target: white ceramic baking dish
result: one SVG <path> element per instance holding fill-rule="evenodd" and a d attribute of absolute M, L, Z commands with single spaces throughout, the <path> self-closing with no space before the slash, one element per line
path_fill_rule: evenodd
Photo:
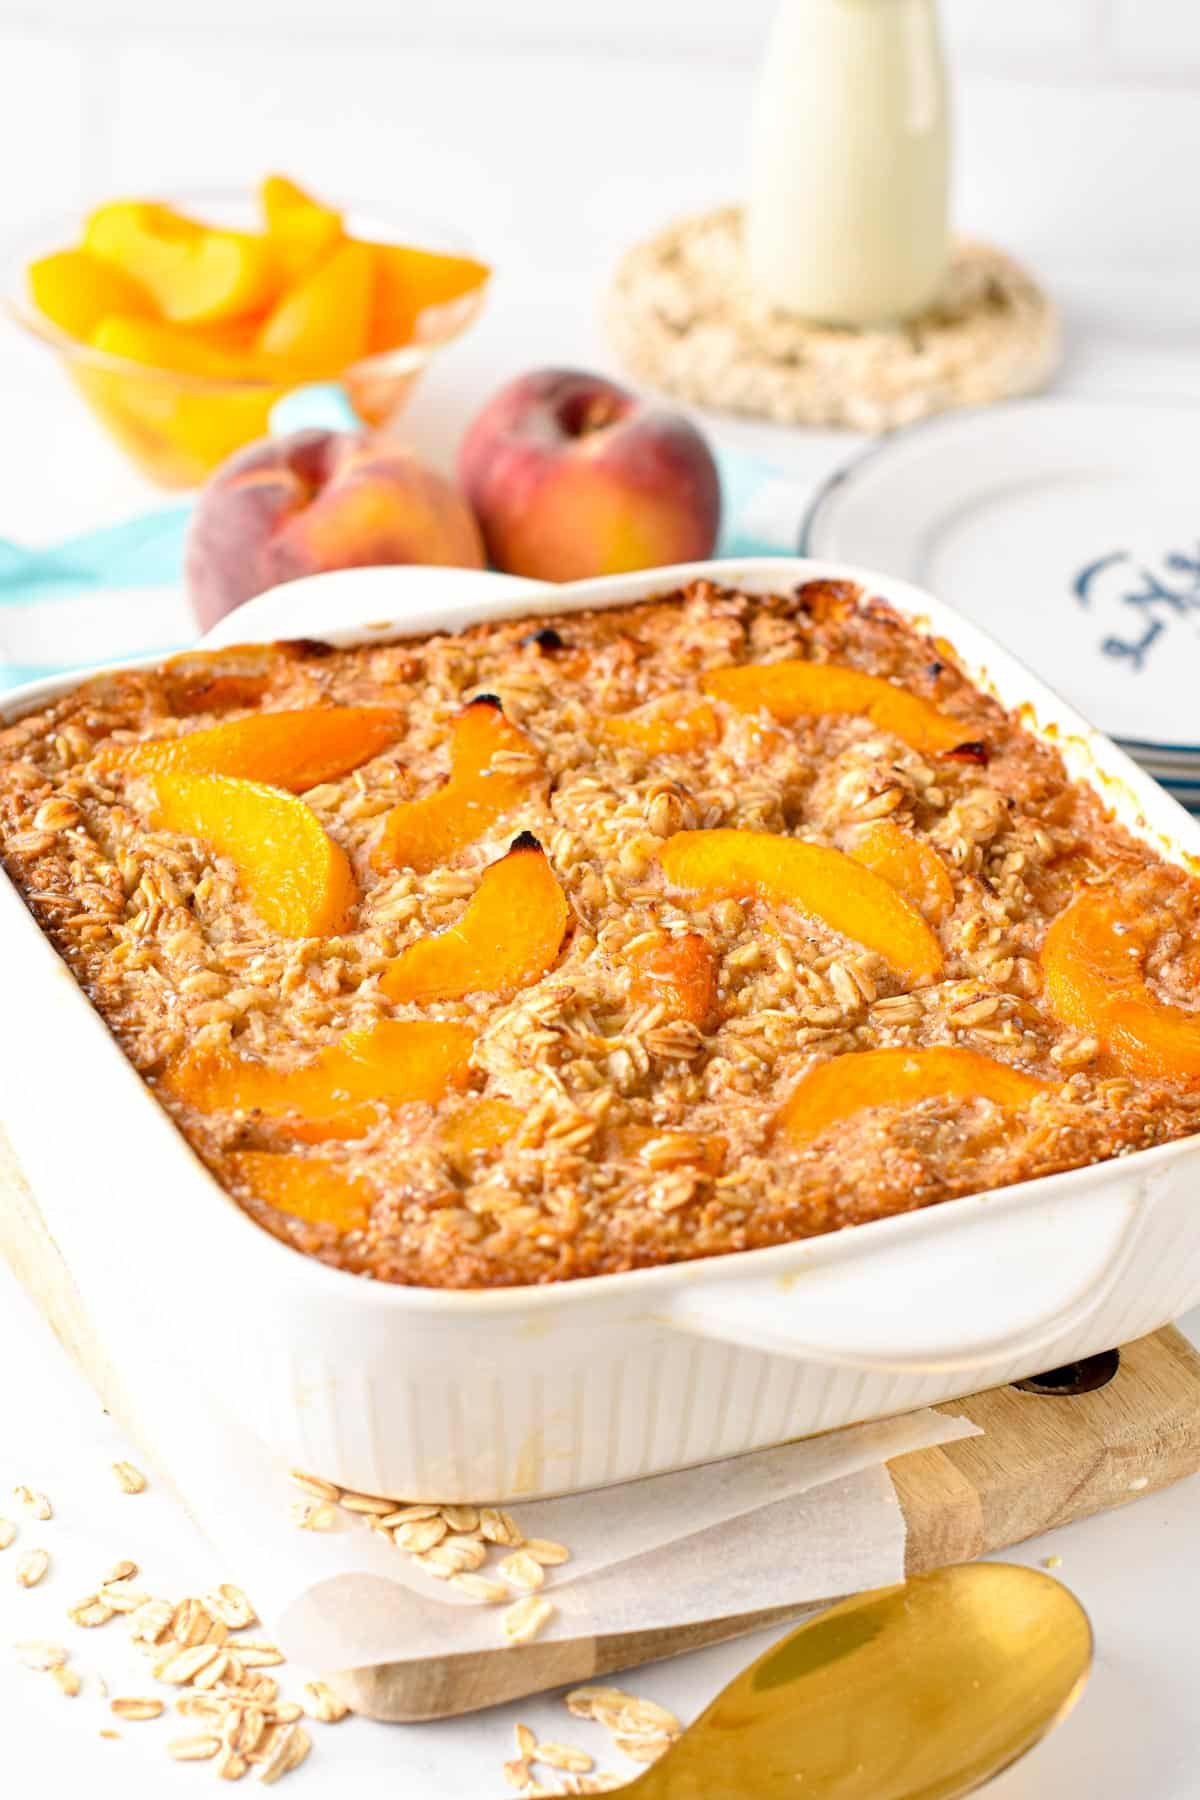
<path fill-rule="evenodd" d="M 516 1499 L 628 1480 L 943 1400 L 1037 1372 L 1155 1330 L 1200 1300 L 1200 1228 L 1195 1213 L 1200 1137 L 806 1242 L 694 1263 L 536 1288 L 472 1294 L 378 1286 L 298 1256 L 255 1226 L 213 1181 L 139 1080 L 8 882 L 0 880 L 0 933 L 6 989 L 0 1047 L 0 1117 L 86 1303 L 103 1296 L 108 1319 L 139 1319 L 139 1342 L 184 1347 L 202 1384 L 283 1458 L 356 1488 L 416 1499 Z M 463 625 L 484 618 L 616 604 L 664 592 L 699 574 L 765 592 L 817 577 L 852 578 L 953 644 L 976 680 L 1061 749 L 1073 773 L 1097 783 L 1122 821 L 1177 859 L 1200 855 L 1200 825 L 1005 653 L 942 604 L 903 584 L 828 562 L 762 559 L 677 568 L 556 588 L 443 570 L 369 570 L 321 576 L 263 596 L 222 624 L 209 643 L 306 635 L 346 643 Z M 5 702 L 14 717 L 72 685 L 65 679 L 22 690 Z"/>

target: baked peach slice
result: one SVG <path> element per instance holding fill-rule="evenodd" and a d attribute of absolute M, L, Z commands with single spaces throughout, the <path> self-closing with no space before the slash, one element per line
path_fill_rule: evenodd
<path fill-rule="evenodd" d="M 672 694 L 652 701 L 630 713 L 606 717 L 599 722 L 598 735 L 616 744 L 626 744 L 652 755 L 684 753 L 716 743 L 720 735 L 720 726 L 715 710 L 709 702 L 684 694 Z"/>
<path fill-rule="evenodd" d="M 256 713 L 174 737 L 108 747 L 100 755 L 103 766 L 119 765 L 137 773 L 178 772 L 221 775 L 261 782 L 298 793 L 347 774 L 391 745 L 404 729 L 404 715 L 398 708 L 369 706 L 315 707 Z"/>
<path fill-rule="evenodd" d="M 492 768 L 494 759 L 504 753 L 536 758 L 535 746 L 523 731 L 505 717 L 498 698 L 481 694 L 458 714 L 451 729 L 449 778 L 440 788 L 415 800 L 400 803 L 387 815 L 372 856 L 373 867 L 382 871 L 405 867 L 427 874 L 480 837 L 526 796 L 541 773 L 529 767 L 514 771 Z"/>
<path fill-rule="evenodd" d="M 340 1234 L 363 1229 L 368 1223 L 373 1196 L 371 1184 L 363 1178 L 351 1177 L 321 1159 L 295 1153 L 248 1151 L 231 1154 L 228 1162 L 233 1175 L 257 1200 L 304 1223 L 331 1226 Z"/>
<path fill-rule="evenodd" d="M 508 995 L 535 982 L 554 965 L 569 923 L 570 907 L 543 851 L 533 834 L 522 833 L 503 857 L 488 867 L 460 919 L 446 930 L 414 942 L 394 960 L 381 979 L 380 988 L 392 1001 L 423 1003 L 453 1000 L 479 992 Z"/>
<path fill-rule="evenodd" d="M 344 1033 L 340 1039 L 300 1065 L 271 1064 L 224 1048 L 193 1047 L 174 1060 L 163 1076 L 165 1090 L 202 1113 L 239 1112 L 258 1115 L 286 1135 L 305 1143 L 365 1136 L 384 1111 L 413 1102 L 437 1103 L 448 1091 L 465 1086 L 474 1035 L 468 1027 L 453 1023 L 423 1020 L 383 1020 L 370 1027 Z"/>
<path fill-rule="evenodd" d="M 842 1055 L 811 1070 L 800 1081 L 777 1116 L 776 1127 L 792 1144 L 803 1145 L 819 1137 L 831 1126 L 866 1109 L 908 1107 L 926 1099 L 987 1100 L 1003 1108 L 1019 1109 L 1050 1089 L 1052 1084 L 976 1052 L 951 1046 L 938 1046 L 924 1049 L 888 1048 Z"/>
<path fill-rule="evenodd" d="M 803 717 L 824 714 L 861 715 L 924 754 L 954 750 L 971 736 L 971 728 L 894 682 L 842 665 L 789 660 L 771 664 L 746 664 L 710 671 L 699 684 L 706 694 L 746 713 L 765 711 L 781 723 L 792 723 Z"/>
<path fill-rule="evenodd" d="M 485 1155 L 498 1153 L 502 1147 L 511 1141 L 524 1116 L 522 1109 L 515 1103 L 501 1096 L 482 1096 L 465 1102 L 453 1112 L 443 1125 L 440 1136 L 441 1147 L 448 1160 L 460 1175 L 468 1174 L 474 1162 Z"/>
<path fill-rule="evenodd" d="M 260 705 L 284 659 L 275 645 L 249 646 L 216 650 L 183 652 L 165 661 L 159 672 L 169 710 L 175 717 L 190 717 L 199 713 L 218 713 Z"/>
<path fill-rule="evenodd" d="M 357 898 L 357 887 L 347 854 L 325 831 L 314 813 L 301 800 L 262 783 L 228 776 L 167 771 L 153 777 L 157 803 L 152 820 L 156 827 L 199 839 L 235 865 L 246 897 L 265 924 L 282 935 L 299 938 L 331 936 L 344 929 Z"/>
<path fill-rule="evenodd" d="M 927 920 L 935 924 L 947 917 L 955 903 L 954 887 L 947 867 L 933 848 L 889 819 L 880 819 L 864 827 L 847 846 L 847 853 L 852 859 L 884 879 Z"/>
<path fill-rule="evenodd" d="M 757 899 L 790 905 L 822 921 L 833 930 L 881 954 L 898 975 L 912 981 L 939 975 L 944 964 L 940 942 L 918 912 L 883 878 L 836 850 L 769 833 L 724 828 L 676 833 L 665 842 L 658 856 L 666 877 L 677 888 L 697 894 Z"/>
<path fill-rule="evenodd" d="M 629 997 L 637 1005 L 651 1005 L 660 1001 L 666 1004 L 670 1017 L 683 1019 L 703 1029 L 711 1020 L 717 1003 L 718 957 L 711 943 L 699 933 L 689 932 L 657 943 L 648 942 L 636 948 L 628 957 L 631 970 Z"/>
<path fill-rule="evenodd" d="M 1155 997 L 1144 979 L 1144 960 L 1151 941 L 1150 930 L 1124 908 L 1120 898 L 1092 888 L 1081 892 L 1052 923 L 1045 937 L 1041 954 L 1047 1008 L 1061 1022 L 1095 1037 L 1123 1068 L 1135 1074 L 1194 1084 L 1200 1083 L 1200 1014 Z"/>

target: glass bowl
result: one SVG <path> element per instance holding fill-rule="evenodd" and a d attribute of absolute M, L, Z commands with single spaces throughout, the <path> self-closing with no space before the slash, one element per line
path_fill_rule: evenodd
<path fill-rule="evenodd" d="M 236 449 L 268 432 L 272 409 L 286 395 L 315 378 L 299 374 L 286 379 L 230 378 L 167 370 L 101 351 L 70 337 L 37 309 L 28 290 L 27 269 L 36 258 L 79 243 L 83 222 L 81 215 L 65 213 L 36 222 L 8 245 L 3 264 L 0 298 L 8 314 L 40 345 L 56 354 L 71 381 L 117 444 L 149 479 L 166 488 L 195 488 Z M 478 316 L 487 280 L 469 293 L 419 313 L 412 342 L 360 359 L 343 369 L 322 371 L 320 380 L 341 382 L 356 414 L 369 426 L 380 427 L 393 420 L 438 349 L 462 333 Z M 473 253 L 462 235 L 437 222 L 407 213 L 382 217 L 350 206 L 344 215 L 348 235 L 460 255 Z M 238 229 L 262 229 L 255 196 L 245 189 L 171 192 L 154 197 L 210 223 Z"/>

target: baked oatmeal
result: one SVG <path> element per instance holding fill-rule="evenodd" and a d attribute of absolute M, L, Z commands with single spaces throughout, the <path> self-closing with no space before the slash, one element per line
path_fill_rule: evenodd
<path fill-rule="evenodd" d="M 310 642 L 198 654 L 94 679 L 0 733 L 0 845 L 8 872 L 128 1057 L 216 1177 L 263 1227 L 322 1261 L 389 1282 L 457 1288 L 545 1282 L 776 1244 L 1103 1159 L 1184 1135 L 1200 1127 L 1200 887 L 1114 823 L 1094 792 L 1069 780 L 1057 754 L 971 685 L 949 652 L 849 583 L 814 583 L 765 599 L 701 582 L 641 604 L 340 650 Z"/>

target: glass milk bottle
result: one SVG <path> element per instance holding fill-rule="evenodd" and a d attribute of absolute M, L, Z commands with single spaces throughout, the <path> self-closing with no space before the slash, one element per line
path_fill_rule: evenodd
<path fill-rule="evenodd" d="M 756 296 L 802 317 L 833 324 L 868 327 L 920 312 L 934 297 L 946 268 L 949 244 L 948 221 L 949 140 L 946 83 L 935 0 L 781 0 L 766 53 L 752 119 L 746 241 L 750 280 Z"/>

